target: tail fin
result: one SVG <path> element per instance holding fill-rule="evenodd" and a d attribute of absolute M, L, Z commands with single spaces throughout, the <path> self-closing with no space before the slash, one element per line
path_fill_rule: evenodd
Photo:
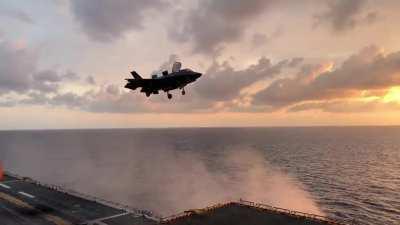
<path fill-rule="evenodd" d="M 174 62 L 173 66 L 172 67 L 172 72 L 178 72 L 181 68 L 181 64 L 182 66 L 181 62 Z"/>
<path fill-rule="evenodd" d="M 136 71 L 132 71 L 131 74 L 135 79 L 143 79 Z"/>

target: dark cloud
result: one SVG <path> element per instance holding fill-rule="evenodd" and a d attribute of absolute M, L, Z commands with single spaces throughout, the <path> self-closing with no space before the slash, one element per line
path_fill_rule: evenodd
<path fill-rule="evenodd" d="M 254 48 L 255 47 L 259 47 L 269 43 L 275 39 L 279 38 L 283 33 L 283 31 L 282 27 L 277 28 L 272 34 L 268 35 L 263 33 L 257 33 L 253 34 L 252 39 L 251 37 L 251 42 Z"/>
<path fill-rule="evenodd" d="M 271 0 L 251 0 L 247 1 L 233 0 L 207 0 L 203 1 L 199 1 L 198 6 L 195 8 L 182 15 L 183 12 L 179 12 L 176 19 L 177 21 L 170 27 L 169 32 L 170 37 L 178 42 L 187 41 L 191 41 L 194 45 L 194 51 L 202 53 L 215 53 L 218 49 L 222 47 L 224 43 L 229 43 L 237 40 L 241 38 L 246 28 L 252 20 L 264 12 L 269 6 L 275 2 Z"/>
<path fill-rule="evenodd" d="M 35 91 L 27 94 L 27 98 L 25 98 L 19 101 L 14 101 L 16 105 L 17 103 L 19 104 L 36 105 L 42 105 L 47 104 L 48 100 L 48 98 L 45 94 L 40 92 Z"/>
<path fill-rule="evenodd" d="M 64 80 L 75 81 L 80 79 L 80 76 L 76 73 L 71 71 L 67 71 L 67 72 L 61 75 L 61 80 Z"/>
<path fill-rule="evenodd" d="M 107 0 L 71 0 L 71 7 L 73 13 L 87 35 L 94 40 L 105 42 L 111 41 L 121 37 L 128 31 L 142 29 L 143 27 L 143 22 L 147 14 L 147 10 L 158 10 L 165 9 L 168 5 L 162 0 L 115 0 L 111 1 Z"/>
<path fill-rule="evenodd" d="M 304 58 L 300 57 L 294 57 L 296 58 L 292 58 L 289 63 L 288 66 L 291 67 L 295 67 L 301 64 L 304 60 Z"/>
<path fill-rule="evenodd" d="M 57 105 L 55 106 L 62 105 L 67 106 L 71 108 L 77 107 L 81 107 L 85 105 L 86 101 L 86 99 L 74 93 L 70 92 L 66 93 L 60 94 L 58 94 L 53 97 L 49 98 L 48 103 L 51 105 Z"/>
<path fill-rule="evenodd" d="M 272 64 L 270 60 L 264 57 L 259 59 L 257 64 L 248 67 L 242 70 L 236 70 L 226 62 L 222 64 L 215 63 L 210 67 L 199 81 L 198 81 L 193 89 L 197 92 L 200 97 L 216 101 L 222 101 L 231 100 L 239 95 L 240 91 L 244 88 L 264 78 L 271 78 L 279 74 L 283 68 L 289 64 L 289 60 L 285 60 L 277 63 L 278 64 Z"/>
<path fill-rule="evenodd" d="M 103 86 L 98 90 L 92 90 L 80 95 L 71 92 L 58 94 L 52 97 L 47 97 L 46 104 L 53 106 L 62 106 L 73 109 L 84 111 L 100 113 L 123 113 L 146 112 L 151 112 L 151 107 L 148 105 L 146 105 L 145 97 L 141 95 L 133 94 L 128 92 L 122 91 L 118 85 L 111 84 Z"/>
<path fill-rule="evenodd" d="M 61 83 L 64 82 L 70 82 L 79 80 L 79 76 L 73 72 L 69 71 L 65 73 L 60 73 L 53 70 L 37 70 L 37 64 L 38 54 L 34 51 L 28 48 L 23 48 L 17 47 L 13 44 L 6 42 L 0 42 L 0 95 L 10 92 L 23 93 L 27 93 L 31 91 L 38 91 L 46 93 L 57 92 Z"/>
<path fill-rule="evenodd" d="M 89 75 L 91 76 L 87 76 L 85 80 L 86 80 L 87 83 L 91 85 L 95 85 L 96 83 L 96 82 L 93 76 Z"/>
<path fill-rule="evenodd" d="M 31 16 L 24 12 L 16 9 L 13 9 L 7 8 L 3 6 L 4 7 L 0 7 L 0 18 L 3 17 L 7 17 L 26 23 L 33 24 L 34 22 Z"/>
<path fill-rule="evenodd" d="M 365 23 L 370 23 L 375 22 L 377 16 L 377 12 L 370 12 L 366 15 L 364 15 L 364 10 L 367 0 L 328 0 L 327 3 L 328 8 L 326 12 L 320 14 L 315 16 L 317 25 L 321 24 L 326 23 L 335 31 L 340 32 L 347 31 L 353 29 L 357 25 Z"/>
<path fill-rule="evenodd" d="M 57 82 L 61 81 L 61 77 L 54 71 L 50 70 L 45 70 L 34 74 L 33 77 L 36 81 L 41 82 Z"/>
<path fill-rule="evenodd" d="M 13 91 L 22 92 L 30 88 L 33 78 L 31 77 L 31 73 L 36 70 L 36 54 L 28 49 L 20 49 L 13 47 L 10 43 L 4 42 L 0 42 L 0 94 L 6 92 Z"/>
<path fill-rule="evenodd" d="M 286 78 L 277 80 L 264 90 L 258 93 L 254 98 L 256 104 L 272 105 L 278 107 L 287 106 L 305 101 L 326 100 L 331 100 L 359 96 L 361 91 L 366 90 L 381 90 L 396 85 L 400 85 L 400 52 L 397 52 L 385 55 L 375 46 L 371 46 L 363 49 L 358 53 L 345 60 L 341 66 L 331 71 L 325 70 L 328 65 L 309 66 L 303 68 L 303 71 L 292 78 Z"/>

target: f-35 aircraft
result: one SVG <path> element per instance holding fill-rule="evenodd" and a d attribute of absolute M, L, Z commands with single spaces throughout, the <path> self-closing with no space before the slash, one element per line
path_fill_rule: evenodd
<path fill-rule="evenodd" d="M 152 94 L 159 94 L 159 91 L 163 91 L 167 93 L 168 98 L 171 99 L 173 95 L 168 92 L 178 88 L 182 90 L 182 95 L 185 95 L 185 86 L 193 82 L 197 79 L 203 74 L 195 72 L 190 69 L 181 69 L 181 62 L 175 62 L 172 68 L 172 72 L 169 74 L 167 70 L 163 71 L 161 75 L 157 74 L 152 75 L 151 78 L 147 79 L 142 78 L 136 71 L 132 71 L 131 74 L 135 79 L 125 79 L 129 82 L 125 86 L 125 88 L 136 90 L 137 88 L 141 88 L 140 92 L 144 92 L 148 98 Z"/>

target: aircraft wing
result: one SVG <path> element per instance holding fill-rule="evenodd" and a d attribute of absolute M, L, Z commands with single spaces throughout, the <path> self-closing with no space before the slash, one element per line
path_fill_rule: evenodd
<path fill-rule="evenodd" d="M 140 87 L 147 89 L 150 89 L 153 85 L 154 81 L 151 79 L 125 79 L 129 82 L 125 85 L 125 89 L 126 88 L 130 89 L 135 90 Z"/>

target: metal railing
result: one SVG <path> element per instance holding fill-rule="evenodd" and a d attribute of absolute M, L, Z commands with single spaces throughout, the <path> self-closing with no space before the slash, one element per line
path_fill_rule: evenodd
<path fill-rule="evenodd" d="M 199 209 L 186 210 L 186 211 L 179 213 L 166 217 L 164 217 L 160 219 L 160 223 L 167 224 L 165 223 L 170 223 L 178 219 L 182 219 L 199 213 L 199 212 L 204 213 L 212 211 L 216 209 L 225 207 L 232 204 L 235 204 L 235 202 L 227 202 L 229 203 L 225 203 L 221 204 L 221 203 L 209 206 L 205 208 Z"/>
<path fill-rule="evenodd" d="M 249 206 L 276 213 L 282 213 L 288 215 L 294 216 L 295 217 L 299 217 L 307 219 L 325 223 L 325 224 L 340 225 L 345 225 L 356 224 L 352 221 L 340 221 L 334 220 L 324 216 L 309 213 L 301 212 L 299 211 L 286 209 L 278 207 L 271 206 L 266 204 L 258 203 L 253 202 L 241 199 L 240 199 L 238 203 L 245 206 Z"/>
<path fill-rule="evenodd" d="M 160 223 L 165 224 L 171 223 L 179 219 L 183 219 L 199 213 L 206 213 L 218 208 L 222 208 L 233 204 L 253 207 L 259 209 L 264 210 L 275 213 L 284 214 L 289 216 L 298 218 L 302 218 L 319 222 L 326 224 L 335 225 L 355 225 L 354 221 L 338 221 L 319 215 L 292 210 L 276 207 L 260 203 L 257 203 L 241 199 L 238 201 L 233 201 L 223 204 L 216 204 L 202 209 L 190 210 L 186 211 L 166 217 L 160 218 Z"/>

